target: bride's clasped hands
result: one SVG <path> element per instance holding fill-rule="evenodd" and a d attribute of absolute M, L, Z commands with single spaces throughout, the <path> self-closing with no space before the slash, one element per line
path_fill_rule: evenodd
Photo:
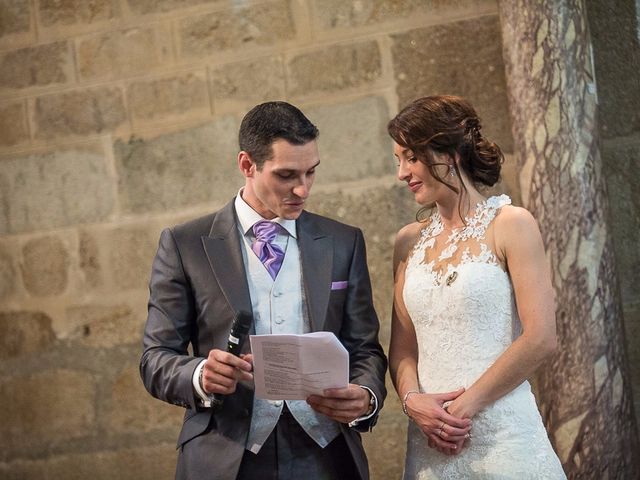
<path fill-rule="evenodd" d="M 458 390 L 444 393 L 420 393 L 416 391 L 409 391 L 405 396 L 403 407 L 406 413 L 418 426 L 428 439 L 428 446 L 448 455 L 455 455 L 461 451 L 465 443 L 469 439 L 472 425 L 471 415 L 458 415 L 450 410 L 454 403 L 466 390 L 461 386 Z"/>

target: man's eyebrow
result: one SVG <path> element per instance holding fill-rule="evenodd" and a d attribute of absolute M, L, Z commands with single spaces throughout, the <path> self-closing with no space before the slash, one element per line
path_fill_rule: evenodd
<path fill-rule="evenodd" d="M 277 173 L 294 173 L 299 172 L 302 170 L 286 168 L 281 168 L 283 169 L 274 169 L 273 171 Z M 315 169 L 320 163 L 320 161 L 317 162 L 317 163 L 310 167 L 307 171 Z"/>

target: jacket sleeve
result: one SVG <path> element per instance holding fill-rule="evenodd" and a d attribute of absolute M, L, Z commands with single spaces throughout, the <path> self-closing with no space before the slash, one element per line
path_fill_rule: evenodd
<path fill-rule="evenodd" d="M 343 343 L 349 352 L 350 362 L 350 382 L 370 388 L 376 395 L 378 402 L 378 408 L 375 415 L 368 419 L 362 421 L 353 427 L 359 431 L 368 431 L 376 424 L 379 412 L 382 407 L 386 396 L 385 375 L 387 368 L 387 360 L 378 339 L 379 329 L 379 321 L 373 306 L 371 283 L 366 258 L 366 249 L 362 232 L 358 229 L 355 238 L 351 263 L 349 270 L 348 290 L 344 310 L 344 317 L 340 337 Z"/>
<path fill-rule="evenodd" d="M 192 383 L 193 372 L 202 359 L 189 354 L 188 349 L 196 315 L 192 290 L 183 268 L 179 250 L 171 229 L 165 229 L 161 235 L 157 252 L 153 262 L 150 280 L 150 297 L 148 305 L 148 315 L 144 331 L 143 344 L 144 348 L 140 363 L 140 371 L 143 382 L 150 394 L 159 399 L 177 405 L 197 409 L 197 402 Z"/>

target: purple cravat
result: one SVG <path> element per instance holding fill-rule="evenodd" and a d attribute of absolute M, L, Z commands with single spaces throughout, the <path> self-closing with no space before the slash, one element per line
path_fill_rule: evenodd
<path fill-rule="evenodd" d="M 256 238 L 251 246 L 252 250 L 258 257 L 274 280 L 278 273 L 282 264 L 285 254 L 283 249 L 272 242 L 275 240 L 278 229 L 282 228 L 279 224 L 268 221 L 259 221 L 254 224 L 252 228 Z"/>

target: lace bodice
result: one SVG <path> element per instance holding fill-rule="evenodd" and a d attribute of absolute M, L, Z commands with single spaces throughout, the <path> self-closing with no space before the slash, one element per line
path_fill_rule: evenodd
<path fill-rule="evenodd" d="M 510 197 L 504 195 L 487 198 L 484 202 L 477 204 L 472 216 L 465 218 L 465 226 L 454 230 L 444 240 L 439 253 L 436 253 L 430 261 L 426 261 L 429 252 L 436 248 L 436 239 L 443 232 L 444 228 L 440 214 L 436 211 L 429 220 L 427 225 L 422 231 L 419 239 L 413 249 L 412 257 L 424 253 L 423 262 L 427 270 L 431 275 L 435 284 L 440 285 L 444 281 L 451 283 L 456 279 L 451 276 L 455 271 L 455 265 L 474 263 L 483 263 L 498 266 L 499 264 L 495 255 L 485 242 L 485 233 L 500 207 L 511 203 Z"/>
<path fill-rule="evenodd" d="M 437 212 L 433 214 L 416 243 L 408 261 L 403 295 L 406 307 L 412 319 L 419 342 L 419 359 L 421 366 L 419 382 L 430 391 L 448 391 L 449 381 L 464 381 L 468 386 L 504 351 L 519 332 L 519 322 L 508 275 L 500 266 L 496 257 L 485 241 L 485 234 L 500 207 L 511 203 L 509 197 L 503 195 L 499 197 L 492 197 L 477 205 L 463 228 L 455 230 L 444 239 L 442 222 Z M 426 372 L 440 371 L 443 375 L 426 377 Z"/>
<path fill-rule="evenodd" d="M 439 213 L 435 212 L 427 222 L 410 254 L 406 267 L 403 299 L 414 326 L 418 345 L 418 379 L 421 391 L 432 393 L 454 391 L 460 386 L 469 387 L 491 366 L 521 332 L 511 281 L 491 247 L 493 221 L 502 207 L 511 203 L 508 196 L 502 195 L 489 198 L 478 204 L 465 221 L 465 226 L 446 235 Z M 414 424 L 410 424 L 405 478 L 501 478 L 550 479 L 565 478 L 559 462 L 550 445 L 528 383 L 524 382 L 473 418 L 472 442 L 461 454 L 453 457 L 445 456 L 427 446 L 423 435 Z"/>

